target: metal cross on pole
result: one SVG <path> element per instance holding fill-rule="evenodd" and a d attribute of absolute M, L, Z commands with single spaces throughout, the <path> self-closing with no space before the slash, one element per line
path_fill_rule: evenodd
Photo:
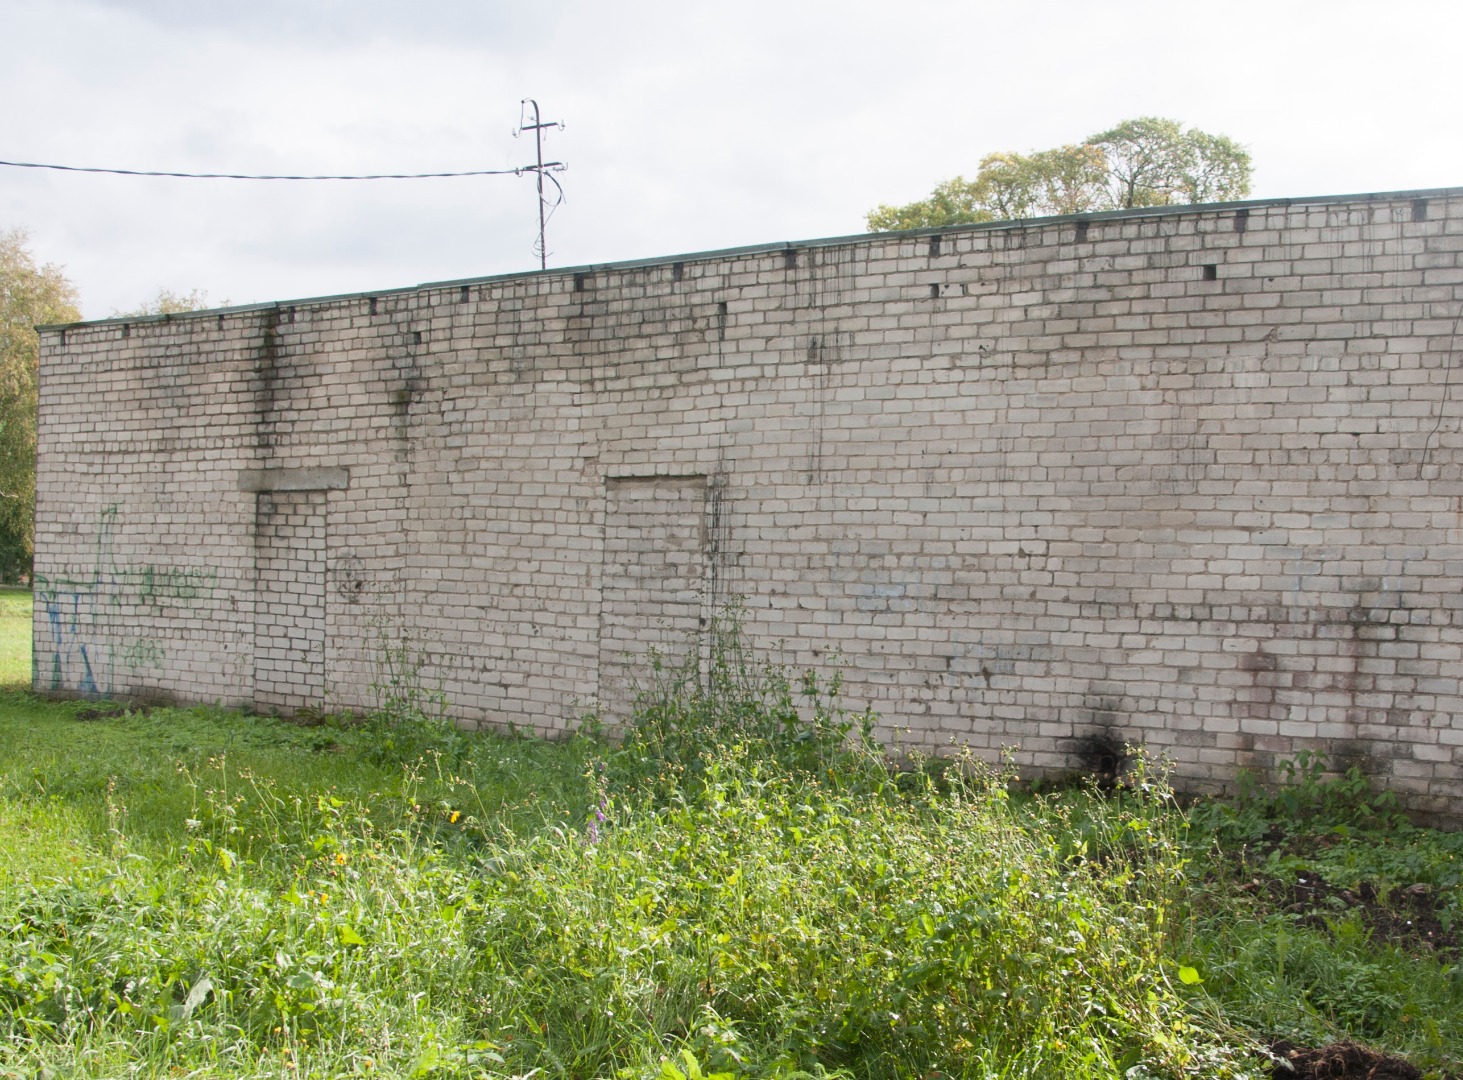
<path fill-rule="evenodd" d="M 514 133 L 515 138 L 524 131 L 534 131 L 536 146 L 536 165 L 521 167 L 520 172 L 533 172 L 536 176 L 539 224 L 539 233 L 535 248 L 540 258 L 541 269 L 546 269 L 547 262 L 546 231 L 547 218 L 558 205 L 563 202 L 563 189 L 551 173 L 565 170 L 564 162 L 543 162 L 542 130 L 554 128 L 563 130 L 564 124 L 558 121 L 545 123 L 541 122 L 539 106 L 535 99 L 522 99 L 521 106 L 520 126 Z M 544 198 L 544 182 L 546 175 L 557 190 L 557 197 L 553 207 L 547 207 Z M 524 123 L 523 106 L 532 106 L 532 123 Z"/>

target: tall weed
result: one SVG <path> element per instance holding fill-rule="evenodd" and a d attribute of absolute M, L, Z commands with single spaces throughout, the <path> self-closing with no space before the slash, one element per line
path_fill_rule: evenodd
<path fill-rule="evenodd" d="M 467 750 L 466 738 L 450 715 L 445 693 L 428 679 L 430 655 L 413 635 L 384 614 L 378 614 L 373 621 L 377 644 L 373 658 L 374 676 L 369 686 L 374 705 L 365 720 L 374 754 L 379 760 L 410 763 L 428 754 L 444 755 L 456 760 Z"/>
<path fill-rule="evenodd" d="M 840 705 L 841 677 L 824 680 L 811 670 L 795 676 L 784 666 L 758 656 L 743 634 L 740 608 L 733 606 L 711 620 L 709 659 L 703 666 L 694 649 L 681 665 L 667 665 L 660 656 L 652 657 L 651 669 L 637 695 L 634 712 L 621 734 L 618 749 L 610 758 L 610 771 L 617 784 L 632 788 L 657 788 L 664 794 L 686 783 L 697 784 L 714 763 L 725 769 L 729 756 L 752 768 L 766 768 L 802 775 L 820 775 L 836 781 L 884 776 L 883 761 L 872 734 L 875 717 L 868 713 L 853 714 Z"/>

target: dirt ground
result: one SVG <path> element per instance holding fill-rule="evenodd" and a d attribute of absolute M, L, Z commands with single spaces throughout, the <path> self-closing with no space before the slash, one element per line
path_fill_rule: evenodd
<path fill-rule="evenodd" d="M 1261 899 L 1267 908 L 1295 916 L 1302 925 L 1328 930 L 1327 920 L 1342 914 L 1358 913 L 1372 940 L 1386 943 L 1417 953 L 1439 952 L 1463 957 L 1463 926 L 1448 926 L 1441 917 L 1445 900 L 1425 883 L 1395 888 L 1383 893 L 1366 881 L 1353 888 L 1341 888 L 1327 883 L 1313 873 L 1299 872 L 1290 880 L 1259 874 L 1241 888 Z M 1270 1074 L 1278 1080 L 1420 1080 L 1425 1073 L 1404 1059 L 1387 1055 L 1352 1040 L 1343 1040 L 1321 1047 L 1302 1047 L 1282 1039 L 1269 1047 L 1274 1060 Z M 1438 1080 L 1463 1080 L 1456 1074 L 1445 1074 Z"/>
<path fill-rule="evenodd" d="M 1300 1048 L 1285 1042 L 1276 1043 L 1270 1050 L 1276 1059 L 1271 1076 L 1296 1080 L 1421 1080 L 1423 1072 L 1404 1060 L 1384 1055 L 1355 1042 L 1342 1041 L 1319 1048 Z"/>
<path fill-rule="evenodd" d="M 1260 894 L 1271 909 L 1299 916 L 1303 925 L 1326 930 L 1326 916 L 1358 911 L 1373 940 L 1417 951 L 1463 951 L 1463 928 L 1456 924 L 1449 930 L 1440 918 L 1441 899 L 1426 884 L 1393 889 L 1386 895 L 1379 894 L 1372 884 L 1364 882 L 1355 889 L 1343 889 L 1330 885 L 1314 875 L 1300 874 L 1292 881 L 1257 876 L 1243 889 Z"/>

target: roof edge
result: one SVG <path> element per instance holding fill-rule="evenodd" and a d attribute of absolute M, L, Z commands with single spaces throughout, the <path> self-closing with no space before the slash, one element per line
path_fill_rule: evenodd
<path fill-rule="evenodd" d="M 106 318 L 37 326 L 36 331 L 57 331 L 85 327 L 166 322 L 190 318 L 241 313 L 405 294 L 430 289 L 454 288 L 516 280 L 643 268 L 685 262 L 709 261 L 737 256 L 832 247 L 889 236 L 920 237 L 969 232 L 994 232 L 1026 229 L 1066 223 L 1143 219 L 1230 210 L 1352 203 L 1369 203 L 1438 198 L 1463 197 L 1463 186 L 1422 189 L 1172 205 L 877 232 L 870 232 L 804 240 L 756 244 L 653 257 L 504 273 L 475 277 L 429 281 L 411 285 L 154 315 L 112 316 Z"/>

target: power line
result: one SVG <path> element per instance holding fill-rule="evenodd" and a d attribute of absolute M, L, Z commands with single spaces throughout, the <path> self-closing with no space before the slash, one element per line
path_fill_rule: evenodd
<path fill-rule="evenodd" d="M 136 170 L 23 162 L 0 161 L 0 167 L 8 167 L 123 176 L 262 181 L 349 181 L 408 180 L 507 175 L 519 176 L 526 172 L 539 172 L 543 169 L 564 167 L 562 162 L 552 162 L 507 169 L 454 171 L 413 173 L 342 175 L 284 175 L 217 173 L 200 173 L 159 170 Z"/>
<path fill-rule="evenodd" d="M 523 132 L 532 131 L 535 137 L 536 163 L 512 168 L 406 173 L 350 174 L 258 174 L 129 169 L 12 161 L 0 161 L 0 167 L 118 176 L 212 180 L 264 181 L 360 181 L 415 180 L 535 174 L 538 201 L 539 232 L 534 251 L 539 256 L 541 268 L 547 268 L 546 226 L 555 209 L 564 202 L 563 187 L 552 174 L 566 169 L 564 162 L 543 160 L 543 130 L 564 127 L 562 122 L 541 123 L 537 101 L 524 98 L 520 106 L 520 127 L 512 134 L 516 137 Z M 551 205 L 544 198 L 544 182 L 547 178 L 558 194 Z M 524 123 L 524 108 L 527 104 L 533 106 L 533 124 Z"/>

